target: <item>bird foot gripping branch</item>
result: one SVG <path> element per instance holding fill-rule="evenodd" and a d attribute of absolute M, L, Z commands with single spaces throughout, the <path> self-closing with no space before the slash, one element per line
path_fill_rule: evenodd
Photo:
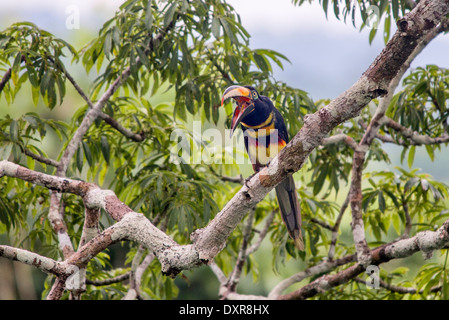
<path fill-rule="evenodd" d="M 284 120 L 281 114 L 274 106 L 269 98 L 261 95 L 252 86 L 241 86 L 235 85 L 227 88 L 224 92 L 222 98 L 222 105 L 226 99 L 232 98 L 238 103 L 234 111 L 231 123 L 231 136 L 239 124 L 243 130 L 245 147 L 255 172 L 258 173 L 263 168 L 267 166 L 270 162 L 287 144 L 289 140 L 288 134 Z M 287 228 L 288 233 L 294 241 L 296 247 L 303 252 L 304 244 L 301 229 L 301 214 L 299 201 L 293 177 L 290 175 L 275 188 L 282 218 Z"/>

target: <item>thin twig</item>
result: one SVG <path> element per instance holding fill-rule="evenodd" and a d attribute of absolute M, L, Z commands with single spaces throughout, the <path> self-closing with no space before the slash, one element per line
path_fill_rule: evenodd
<path fill-rule="evenodd" d="M 130 276 L 130 272 L 129 271 L 121 275 L 114 277 L 102 280 L 94 280 L 86 279 L 86 284 L 97 286 L 104 286 L 120 282 L 128 280 Z"/>
<path fill-rule="evenodd" d="M 346 144 L 354 150 L 358 149 L 358 145 L 355 140 L 351 137 L 345 134 L 340 133 L 342 134 L 337 134 L 323 139 L 322 144 L 325 145 L 344 143 Z"/>
<path fill-rule="evenodd" d="M 12 68 L 9 68 L 6 72 L 2 78 L 2 80 L 0 82 L 0 94 L 4 88 L 6 84 L 10 79 L 11 78 Z"/>
<path fill-rule="evenodd" d="M 266 218 L 265 224 L 261 231 L 259 233 L 259 237 L 258 237 L 256 242 L 248 248 L 246 254 L 247 256 L 255 252 L 260 246 L 262 242 L 266 236 L 271 225 L 274 219 L 274 217 L 277 211 L 276 210 L 272 210 L 268 216 Z"/>
<path fill-rule="evenodd" d="M 52 159 L 50 159 L 34 153 L 29 150 L 28 148 L 24 148 L 24 154 L 42 163 L 56 167 L 59 165 L 59 162 Z"/>
<path fill-rule="evenodd" d="M 236 287 L 240 279 L 241 274 L 243 270 L 244 263 L 247 258 L 247 248 L 248 246 L 254 219 L 255 211 L 254 207 L 248 214 L 247 220 L 243 232 L 243 236 L 242 241 L 236 262 L 233 270 L 229 278 L 227 285 L 229 292 L 235 292 Z"/>
<path fill-rule="evenodd" d="M 328 254 L 328 258 L 331 262 L 332 261 L 335 255 L 335 250 L 338 237 L 338 231 L 344 214 L 349 204 L 349 194 L 348 194 L 340 209 L 340 211 L 336 221 L 332 229 L 332 237 Z"/>
<path fill-rule="evenodd" d="M 310 221 L 317 224 L 323 228 L 327 229 L 331 231 L 333 230 L 333 227 L 326 222 L 318 220 L 317 218 L 311 218 Z"/>
<path fill-rule="evenodd" d="M 422 288 L 419 292 L 416 288 L 408 287 L 397 286 L 389 283 L 381 279 L 379 279 L 379 286 L 383 288 L 392 292 L 394 292 L 402 294 L 414 294 L 418 293 L 421 294 L 425 291 Z M 441 291 L 442 287 L 443 286 L 435 286 L 430 289 L 430 292 L 436 292 Z M 366 281 L 358 277 L 353 280 L 359 283 L 366 284 Z"/>

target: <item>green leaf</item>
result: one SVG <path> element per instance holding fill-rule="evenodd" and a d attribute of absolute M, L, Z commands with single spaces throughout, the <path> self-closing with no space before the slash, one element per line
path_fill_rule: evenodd
<path fill-rule="evenodd" d="M 429 182 L 425 179 L 421 179 L 421 187 L 423 191 L 427 191 L 429 188 Z"/>
<path fill-rule="evenodd" d="M 51 78 L 51 71 L 49 70 L 44 70 L 44 74 L 41 79 L 40 87 L 40 91 L 42 96 L 45 96 L 46 91 L 48 90 L 48 86 Z"/>
<path fill-rule="evenodd" d="M 328 164 L 324 164 L 320 169 L 320 172 L 317 178 L 314 182 L 313 189 L 313 194 L 316 195 L 319 193 L 322 188 L 324 184 L 324 182 L 328 173 L 329 166 Z"/>
<path fill-rule="evenodd" d="M 444 270 L 443 275 L 442 293 L 444 301 L 449 299 L 449 291 L 448 278 L 448 274 L 447 270 Z"/>
<path fill-rule="evenodd" d="M 428 81 L 427 80 L 423 80 L 416 85 L 414 89 L 414 93 L 412 93 L 416 96 L 422 95 L 427 89 L 428 85 Z"/>
<path fill-rule="evenodd" d="M 112 39 L 116 46 L 120 46 L 121 44 L 121 38 L 120 29 L 116 26 L 114 26 L 112 30 Z"/>
<path fill-rule="evenodd" d="M 211 207 L 209 203 L 209 201 L 204 201 L 203 208 L 203 218 L 205 222 L 209 221 L 209 220 L 211 216 Z"/>
<path fill-rule="evenodd" d="M 378 194 L 378 201 L 379 209 L 383 214 L 385 211 L 386 206 L 385 202 L 385 199 L 383 195 L 383 193 L 381 190 Z"/>
<path fill-rule="evenodd" d="M 11 78 L 15 86 L 17 86 L 19 82 L 19 75 L 22 58 L 22 54 L 20 51 L 16 56 L 13 63 L 11 70 Z"/>
<path fill-rule="evenodd" d="M 81 172 L 83 168 L 84 163 L 83 160 L 83 152 L 80 144 L 75 154 L 76 165 L 77 169 Z"/>
<path fill-rule="evenodd" d="M 55 82 L 53 77 L 51 77 L 48 85 L 46 93 L 44 97 L 44 100 L 49 108 L 52 109 L 55 107 L 57 99 L 56 98 Z"/>
<path fill-rule="evenodd" d="M 255 52 L 253 54 L 254 60 L 259 68 L 264 72 L 266 72 L 270 71 L 270 70 L 269 66 L 264 57 Z"/>
<path fill-rule="evenodd" d="M 39 102 L 39 86 L 31 86 L 31 96 L 33 99 L 33 103 L 36 107 Z"/>
<path fill-rule="evenodd" d="M 239 44 L 238 43 L 237 39 L 236 39 L 231 27 L 227 21 L 226 18 L 219 18 L 221 24 L 226 34 L 231 42 L 231 43 L 235 44 Z"/>
<path fill-rule="evenodd" d="M 433 163 L 435 159 L 434 156 L 434 150 L 433 146 L 429 145 L 426 144 L 425 147 L 430 159 Z"/>
<path fill-rule="evenodd" d="M 11 141 L 16 142 L 20 141 L 19 140 L 19 125 L 17 121 L 13 119 L 10 124 L 10 131 L 9 129 L 10 137 Z"/>
<path fill-rule="evenodd" d="M 148 70 L 150 72 L 152 67 L 147 55 L 145 53 L 139 46 L 136 46 L 135 48 L 138 54 L 140 61 Z"/>
<path fill-rule="evenodd" d="M 173 20 L 174 16 L 178 3 L 175 1 L 169 8 L 166 13 L 164 17 L 164 26 L 166 29 Z"/>
<path fill-rule="evenodd" d="M 212 19 L 212 24 L 211 28 L 212 30 L 212 34 L 217 40 L 220 36 L 220 22 L 219 18 L 218 18 L 214 16 Z"/>
<path fill-rule="evenodd" d="M 328 4 L 329 0 L 323 0 L 322 2 L 322 6 L 325 13 L 326 18 L 327 18 L 328 8 Z"/>
<path fill-rule="evenodd" d="M 415 156 L 415 149 L 416 149 L 414 145 L 412 146 L 411 146 L 409 151 L 408 158 L 408 167 L 411 168 L 412 168 Z"/>
<path fill-rule="evenodd" d="M 39 86 L 37 73 L 35 68 L 31 65 L 28 63 L 26 64 L 27 74 L 28 78 L 32 87 L 37 87 Z"/>
<path fill-rule="evenodd" d="M 445 102 L 446 100 L 445 95 L 445 91 L 442 89 L 436 89 L 435 92 L 436 100 L 438 104 L 438 109 L 439 107 L 440 112 L 445 112 L 446 110 Z"/>
<path fill-rule="evenodd" d="M 390 38 L 391 20 L 391 15 L 389 14 L 387 14 L 385 19 L 384 28 L 384 41 L 385 45 L 389 40 Z M 394 0 L 393 2 L 395 2 Z"/>
<path fill-rule="evenodd" d="M 112 39 L 111 32 L 107 32 L 105 37 L 104 42 L 103 50 L 105 55 L 108 60 L 109 58 L 109 54 L 111 53 L 112 47 Z"/>
<path fill-rule="evenodd" d="M 109 165 L 110 155 L 110 146 L 107 138 L 105 137 L 107 136 L 102 135 L 100 139 L 101 139 L 101 150 L 104 158 L 107 164 L 108 163 Z"/>
<path fill-rule="evenodd" d="M 373 41 L 377 32 L 377 28 L 372 28 L 369 34 L 369 44 L 372 44 Z"/>
<path fill-rule="evenodd" d="M 398 207 L 399 209 L 400 205 L 398 201 L 397 198 L 391 191 L 387 190 L 383 190 L 383 192 L 384 192 L 390 197 L 394 204 L 397 209 Z"/>
<path fill-rule="evenodd" d="M 414 177 L 414 178 L 409 179 L 406 183 L 404 187 L 404 192 L 406 192 L 414 186 L 420 179 L 418 177 Z"/>
<path fill-rule="evenodd" d="M 20 146 L 18 144 L 14 144 L 12 147 L 12 150 L 13 160 L 15 163 L 19 163 L 21 158 L 21 154 L 22 154 Z"/>
<path fill-rule="evenodd" d="M 373 191 L 375 192 L 368 193 L 364 195 L 364 198 L 362 202 L 362 207 L 364 212 L 366 212 L 368 210 L 368 206 L 370 205 L 374 198 L 378 193 L 380 191 Z"/>
<path fill-rule="evenodd" d="M 154 18 L 153 17 L 152 10 L 151 5 L 152 7 L 152 0 L 148 0 L 147 9 L 146 7 L 145 21 L 144 19 L 145 26 L 148 31 L 151 31 L 151 29 L 153 25 Z"/>
<path fill-rule="evenodd" d="M 177 71 L 178 57 L 178 53 L 179 47 L 180 46 L 176 45 L 175 50 L 173 52 L 169 65 L 169 69 L 172 74 L 176 72 Z"/>
<path fill-rule="evenodd" d="M 85 141 L 83 141 L 82 144 L 85 156 L 88 163 L 90 167 L 93 167 L 93 159 L 92 155 L 91 150 L 87 142 Z"/>

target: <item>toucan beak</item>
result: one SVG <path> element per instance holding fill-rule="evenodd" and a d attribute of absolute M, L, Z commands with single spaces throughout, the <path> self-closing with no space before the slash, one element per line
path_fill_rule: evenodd
<path fill-rule="evenodd" d="M 222 99 L 222 107 L 225 101 L 229 98 L 233 98 L 237 102 L 237 106 L 234 111 L 231 123 L 231 128 L 230 137 L 232 135 L 238 125 L 245 117 L 247 115 L 254 110 L 254 104 L 251 97 L 251 92 L 247 87 L 239 86 L 235 85 L 227 88 L 223 94 Z"/>

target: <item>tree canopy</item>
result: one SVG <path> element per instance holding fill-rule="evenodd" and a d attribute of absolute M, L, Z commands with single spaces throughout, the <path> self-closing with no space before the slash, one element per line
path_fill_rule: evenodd
<path fill-rule="evenodd" d="M 326 15 L 332 14 L 359 29 L 370 28 L 369 43 L 381 32 L 386 46 L 355 84 L 335 99 L 314 101 L 306 91 L 275 79 L 272 72 L 275 66 L 282 68 L 290 61 L 284 54 L 265 48 L 254 49 L 238 13 L 224 0 L 171 1 L 125 0 L 112 18 L 105 22 L 95 38 L 80 49 L 31 22 L 17 22 L 0 32 L 0 105 L 6 109 L 22 96 L 30 106 L 44 106 L 41 113 L 32 108 L 18 118 L 7 114 L 0 122 L 0 256 L 37 267 L 47 274 L 41 298 L 54 299 L 168 299 L 177 298 L 186 271 L 204 272 L 200 265 L 211 269 L 218 287 L 215 298 L 342 299 L 446 299 L 448 294 L 447 247 L 449 240 L 448 185 L 413 167 L 416 150 L 423 147 L 432 161 L 439 166 L 438 152 L 449 143 L 448 121 L 449 71 L 436 65 L 425 65 L 409 71 L 410 62 L 436 37 L 448 33 L 449 2 L 444 0 L 397 0 L 319 1 Z M 226 135 L 233 109 L 232 102 L 221 107 L 222 91 L 231 84 L 250 84 L 273 101 L 286 120 L 291 142 L 262 172 L 247 179 L 250 171 L 240 138 L 229 141 Z M 270 191 L 284 178 L 295 173 L 303 218 L 306 251 L 298 252 L 282 224 L 277 201 Z M 244 274 L 257 281 L 264 276 L 255 254 L 271 255 L 271 272 L 276 273 L 287 260 L 299 261 L 296 272 L 262 294 L 243 294 L 239 285 Z M 390 163 L 390 155 L 384 150 L 387 144 L 399 145 L 404 166 L 393 170 L 371 170 L 370 163 Z M 72 119 L 54 118 L 48 112 L 72 101 L 66 92 L 73 90 L 84 103 L 72 106 Z M 413 270 L 397 259 L 410 256 L 420 251 L 427 260 L 434 253 L 440 258 L 422 262 Z M 71 72 L 76 67 L 94 77 L 85 89 Z M 110 261 L 115 251 L 127 251 L 120 267 Z M 383 263 L 397 260 L 397 268 L 383 268 Z M 294 1 L 291 6 L 302 6 L 305 1 Z"/>

